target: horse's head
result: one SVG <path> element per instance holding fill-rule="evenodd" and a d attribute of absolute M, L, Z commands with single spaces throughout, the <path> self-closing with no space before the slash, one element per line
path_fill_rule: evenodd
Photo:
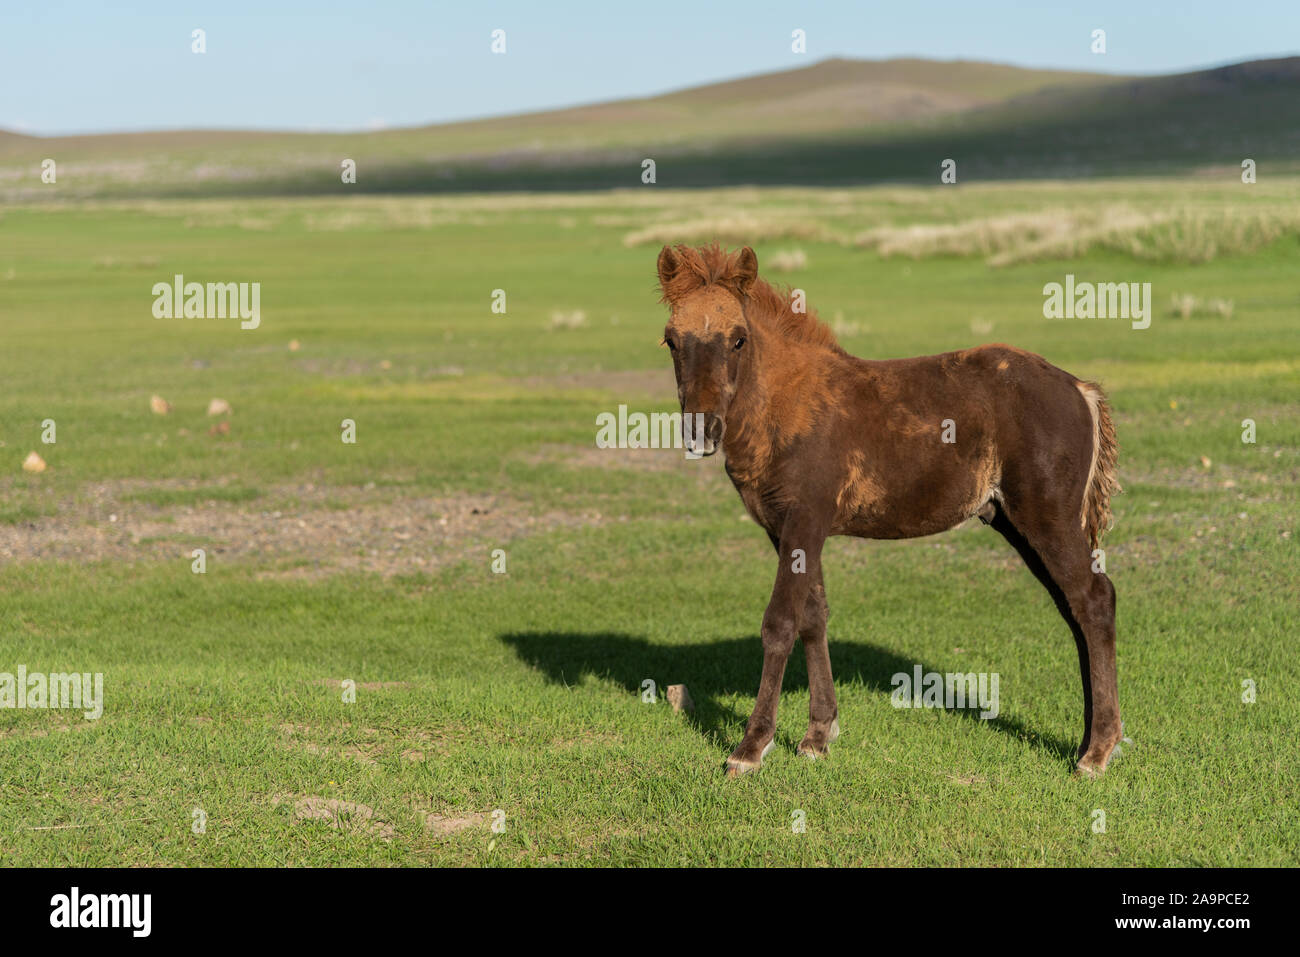
<path fill-rule="evenodd" d="M 750 246 L 731 256 L 712 246 L 699 251 L 682 245 L 673 249 L 665 245 L 658 258 L 658 271 L 662 295 L 672 312 L 662 342 L 671 351 L 683 418 L 683 436 L 687 451 L 700 455 L 713 455 L 722 444 L 727 410 L 751 358 L 747 345 L 751 332 L 742 306 L 757 275 L 757 259 Z M 703 418 L 702 434 L 694 426 L 697 414 Z"/>

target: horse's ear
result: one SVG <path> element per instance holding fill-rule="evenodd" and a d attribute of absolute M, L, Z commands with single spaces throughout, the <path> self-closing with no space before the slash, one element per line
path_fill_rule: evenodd
<path fill-rule="evenodd" d="M 758 268 L 756 255 L 751 247 L 746 246 L 740 252 L 737 258 L 735 269 L 735 280 L 742 299 L 748 296 L 750 287 L 757 278 Z"/>
<path fill-rule="evenodd" d="M 657 265 L 660 287 L 665 301 L 668 300 L 673 281 L 681 265 L 680 261 L 669 245 L 664 245 L 659 255 Z"/>

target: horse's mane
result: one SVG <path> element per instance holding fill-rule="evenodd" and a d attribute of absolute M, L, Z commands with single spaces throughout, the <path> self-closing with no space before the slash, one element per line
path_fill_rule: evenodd
<path fill-rule="evenodd" d="M 669 282 L 661 284 L 661 302 L 670 304 L 699 289 L 712 285 L 720 286 L 728 290 L 746 305 L 746 317 L 758 320 L 790 341 L 842 351 L 831 329 L 818 319 L 814 311 L 795 312 L 789 287 L 774 287 L 761 278 L 755 278 L 746 291 L 738 265 L 739 252 L 728 252 L 715 242 L 698 248 L 682 244 L 676 245 L 673 250 L 679 266 Z"/>

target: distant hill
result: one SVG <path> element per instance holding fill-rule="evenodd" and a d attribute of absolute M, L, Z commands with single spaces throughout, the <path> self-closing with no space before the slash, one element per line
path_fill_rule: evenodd
<path fill-rule="evenodd" d="M 11 145 L 18 146 L 24 143 L 30 143 L 34 138 L 29 136 L 11 131 L 0 129 L 0 154 L 2 154 L 6 145 Z"/>
<path fill-rule="evenodd" d="M 669 187 L 738 184 L 838 184 L 935 181 L 942 158 L 957 159 L 960 179 L 1077 177 L 1175 171 L 1255 161 L 1294 164 L 1300 155 L 1300 61 L 1299 57 L 1251 62 L 1172 76 L 1134 77 L 1029 69 L 977 62 L 906 59 L 882 61 L 826 60 L 801 69 L 759 75 L 654 96 L 514 116 L 399 130 L 321 134 L 199 130 L 43 138 L 0 132 L 0 188 L 12 202 L 41 195 L 33 175 L 46 155 L 59 161 L 61 195 L 231 195 L 332 193 L 340 189 L 339 163 L 349 157 L 358 164 L 357 192 L 580 189 L 640 186 L 641 160 L 656 160 L 658 185 Z"/>

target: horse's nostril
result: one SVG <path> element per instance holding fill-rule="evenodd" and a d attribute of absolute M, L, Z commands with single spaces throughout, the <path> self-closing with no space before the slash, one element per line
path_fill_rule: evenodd
<path fill-rule="evenodd" d="M 721 417 L 717 416 L 710 416 L 705 431 L 705 438 L 715 445 L 721 442 L 724 430 L 724 423 Z"/>

